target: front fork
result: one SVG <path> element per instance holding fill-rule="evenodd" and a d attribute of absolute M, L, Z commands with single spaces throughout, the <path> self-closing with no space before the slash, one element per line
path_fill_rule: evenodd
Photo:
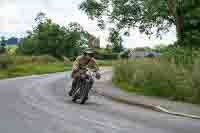
<path fill-rule="evenodd" d="M 73 79 L 72 83 L 72 87 L 69 93 L 71 93 L 71 94 L 77 91 L 78 88 L 79 90 L 79 88 L 80 84 L 79 86 L 80 82 L 84 82 L 76 79 Z M 94 79 L 90 77 L 88 77 L 88 80 L 87 78 L 85 83 L 88 83 L 89 85 L 89 90 L 91 90 L 93 86 L 94 82 Z M 84 80 L 84 79 L 83 78 L 83 80 Z"/>

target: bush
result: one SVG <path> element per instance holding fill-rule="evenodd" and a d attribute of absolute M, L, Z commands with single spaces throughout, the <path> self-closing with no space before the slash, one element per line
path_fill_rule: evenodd
<path fill-rule="evenodd" d="M 5 54 L 6 52 L 6 51 L 5 47 L 0 46 L 0 54 Z"/>
<path fill-rule="evenodd" d="M 154 58 L 156 59 L 142 59 L 127 61 L 119 61 L 115 66 L 114 64 L 113 80 L 114 80 L 116 84 L 125 83 L 129 85 L 122 89 L 134 92 L 138 92 L 142 93 L 146 95 L 151 95 L 158 96 L 167 97 L 171 98 L 172 97 L 177 100 L 196 102 L 200 101 L 200 73 L 198 69 L 200 68 L 200 62 L 196 62 L 192 69 L 188 69 L 183 65 L 178 65 L 172 62 L 169 62 L 159 58 Z"/>
<path fill-rule="evenodd" d="M 163 48 L 159 51 L 162 53 L 162 57 L 163 57 L 169 61 L 174 61 L 172 62 L 178 65 L 189 65 L 194 64 L 195 60 L 200 57 L 200 50 L 196 48 L 187 48 L 187 47 L 185 48 L 173 46 L 168 46 L 170 47 Z"/>
<path fill-rule="evenodd" d="M 29 64 L 36 63 L 40 64 L 53 63 L 57 61 L 58 60 L 54 57 L 48 55 L 44 55 L 42 56 L 16 56 L 15 59 L 15 63 L 18 64 Z"/>
<path fill-rule="evenodd" d="M 11 65 L 13 64 L 13 59 L 7 54 L 0 54 L 0 68 L 2 69 L 6 69 Z"/>
<path fill-rule="evenodd" d="M 16 55 L 16 51 L 18 47 L 17 45 L 10 45 L 12 46 L 7 46 L 7 50 L 9 55 L 14 56 Z"/>
<path fill-rule="evenodd" d="M 200 103 L 200 70 L 199 72 L 200 64 L 200 60 L 199 60 L 197 61 L 196 61 L 194 65 L 192 71 L 193 69 L 192 74 L 192 80 L 193 84 L 191 85 L 193 85 L 194 93 L 192 100 L 192 101 L 196 103 Z"/>
<path fill-rule="evenodd" d="M 44 55 L 42 56 L 33 56 L 33 61 L 36 61 L 34 62 L 44 64 L 49 63 L 53 63 L 58 61 L 55 57 L 48 55 Z"/>
<path fill-rule="evenodd" d="M 100 66 L 112 66 L 112 65 L 114 61 L 110 60 L 97 60 L 97 64 Z"/>
<path fill-rule="evenodd" d="M 95 58 L 99 60 L 114 60 L 118 58 L 118 53 L 112 53 L 100 52 L 96 52 L 95 54 Z"/>
<path fill-rule="evenodd" d="M 125 50 L 119 54 L 119 58 L 124 59 L 128 59 L 129 57 L 130 50 L 129 52 L 129 50 Z"/>

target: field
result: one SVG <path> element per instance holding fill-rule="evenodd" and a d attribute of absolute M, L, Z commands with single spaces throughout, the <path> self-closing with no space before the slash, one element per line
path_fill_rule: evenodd
<path fill-rule="evenodd" d="M 63 63 L 52 63 L 48 64 L 28 64 L 18 65 L 14 67 L 11 67 L 5 70 L 0 70 L 0 79 L 10 78 L 13 77 L 26 76 L 36 74 L 43 74 L 59 72 L 63 72 L 71 69 L 71 67 L 69 66 L 67 66 Z"/>
<path fill-rule="evenodd" d="M 53 57 L 48 55 L 36 56 L 21 56 L 17 55 L 13 56 L 7 55 L 1 55 L 0 58 L 0 64 L 6 64 L 8 67 L 5 69 L 0 68 L 0 79 L 2 79 L 14 77 L 31 75 L 36 74 L 45 74 L 49 73 L 62 72 L 70 70 L 73 62 L 67 61 L 62 61 L 57 59 Z M 97 60 L 97 64 L 100 66 L 112 66 L 113 61 L 109 60 L 104 61 L 102 60 Z M 15 49 L 17 47 L 13 47 L 12 45 L 11 49 Z"/>

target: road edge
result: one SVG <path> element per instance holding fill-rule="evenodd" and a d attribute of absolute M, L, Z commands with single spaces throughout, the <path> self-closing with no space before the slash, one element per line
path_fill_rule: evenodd
<path fill-rule="evenodd" d="M 100 95 L 108 98 L 118 102 L 126 104 L 131 105 L 142 107 L 147 109 L 151 109 L 151 110 L 164 113 L 172 115 L 184 117 L 189 118 L 200 120 L 200 116 L 192 115 L 179 112 L 174 112 L 169 110 L 165 108 L 164 107 L 151 105 L 138 102 L 126 99 L 125 98 L 111 95 L 108 94 L 103 92 L 100 92 L 99 89 L 95 92 Z"/>

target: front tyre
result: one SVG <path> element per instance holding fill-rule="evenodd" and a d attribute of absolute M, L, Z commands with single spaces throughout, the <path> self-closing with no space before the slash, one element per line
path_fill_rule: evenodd
<path fill-rule="evenodd" d="M 85 82 L 81 87 L 83 87 L 81 89 L 82 91 L 80 100 L 80 104 L 85 104 L 85 103 L 88 99 L 88 94 L 90 90 L 90 86 L 89 82 Z"/>
<path fill-rule="evenodd" d="M 75 86 L 72 87 L 74 87 L 72 93 L 72 101 L 75 102 L 76 102 L 77 98 L 78 100 L 78 94 L 80 93 L 78 93 L 80 89 L 81 85 L 81 83 L 82 82 L 78 81 Z"/>
<path fill-rule="evenodd" d="M 72 99 L 72 102 L 76 102 L 77 98 L 75 95 Z"/>

